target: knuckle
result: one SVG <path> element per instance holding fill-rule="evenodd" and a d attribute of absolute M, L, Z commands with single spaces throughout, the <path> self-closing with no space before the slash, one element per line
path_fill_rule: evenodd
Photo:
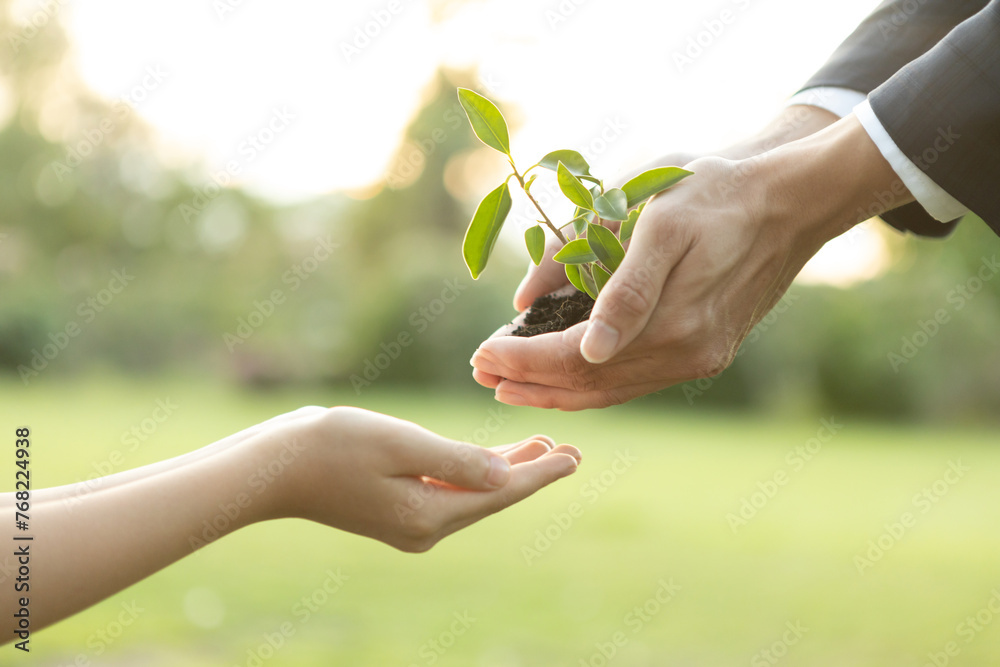
<path fill-rule="evenodd" d="M 561 346 L 557 355 L 557 369 L 562 375 L 574 383 L 580 382 L 583 375 L 587 370 L 585 361 L 580 354 L 578 348 L 564 341 Z"/>
<path fill-rule="evenodd" d="M 547 394 L 542 394 L 534 399 L 532 402 L 532 406 L 542 409 L 552 409 L 557 408 L 562 409 L 562 406 L 554 397 Z"/>
<path fill-rule="evenodd" d="M 313 411 L 307 415 L 304 424 L 308 432 L 325 437 L 343 433 L 352 426 L 352 421 L 359 417 L 360 409 L 342 406 L 337 406 Z"/>
<path fill-rule="evenodd" d="M 703 346 L 707 332 L 703 319 L 697 316 L 689 316 L 675 319 L 663 330 L 663 343 L 670 346 L 699 349 Z"/>
<path fill-rule="evenodd" d="M 295 410 L 292 414 L 292 416 L 299 417 L 313 417 L 325 414 L 328 410 L 333 409 L 314 405 L 310 406 L 304 406 Z"/>
<path fill-rule="evenodd" d="M 688 374 L 697 379 L 713 377 L 723 372 L 732 362 L 735 358 L 735 354 L 728 346 L 718 343 L 714 343 L 703 347 L 690 357 L 689 372 Z"/>
<path fill-rule="evenodd" d="M 605 390 L 599 393 L 599 407 L 608 407 L 622 404 L 634 398 L 634 394 L 626 392 L 620 389 L 613 389 L 609 390 Z"/>
<path fill-rule="evenodd" d="M 347 420 L 357 418 L 363 412 L 361 409 L 348 406 L 334 406 L 336 407 L 324 408 L 313 412 L 310 416 L 315 417 L 320 420 L 329 425 L 334 426 Z"/>
<path fill-rule="evenodd" d="M 608 309 L 612 315 L 622 315 L 633 318 L 642 317 L 651 310 L 653 304 L 648 293 L 649 281 L 648 276 L 644 278 L 634 271 L 623 276 L 612 293 Z"/>

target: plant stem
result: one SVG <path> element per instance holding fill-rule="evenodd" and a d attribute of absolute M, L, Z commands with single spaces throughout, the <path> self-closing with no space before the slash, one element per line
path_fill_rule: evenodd
<path fill-rule="evenodd" d="M 568 243 L 567 239 L 555 225 L 554 225 L 535 199 L 525 185 L 525 181 L 514 165 L 513 161 L 509 161 L 513 170 L 514 175 L 528 198 L 542 216 L 545 223 L 560 241 L 564 246 Z"/>

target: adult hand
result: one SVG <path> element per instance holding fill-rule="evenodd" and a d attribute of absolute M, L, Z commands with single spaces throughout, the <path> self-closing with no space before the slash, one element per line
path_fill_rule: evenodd
<path fill-rule="evenodd" d="M 837 116 L 819 107 L 803 105 L 794 105 L 783 109 L 757 134 L 745 140 L 721 149 L 704 153 L 678 152 L 667 154 L 611 182 L 611 187 L 619 187 L 633 177 L 649 169 L 668 166 L 684 166 L 701 157 L 711 156 L 740 160 L 756 156 L 793 141 L 810 135 L 829 126 L 837 120 Z M 560 289 L 568 284 L 563 265 L 554 262 L 550 258 L 562 247 L 556 238 L 549 236 L 543 261 L 537 266 L 530 263 L 525 277 L 515 292 L 514 307 L 519 312 L 526 310 L 536 298 Z"/>
<path fill-rule="evenodd" d="M 552 439 L 541 435 L 490 450 L 444 438 L 412 423 L 357 408 L 320 409 L 296 423 L 282 427 L 269 442 L 270 456 L 279 458 L 284 450 L 291 460 L 280 482 L 274 511 L 280 516 L 297 516 L 379 540 L 405 551 L 425 551 L 448 535 L 525 498 L 554 481 L 575 471 L 582 455 L 571 445 L 556 445 Z"/>
<path fill-rule="evenodd" d="M 515 292 L 513 301 L 514 307 L 518 312 L 523 312 L 539 297 L 556 291 L 569 285 L 564 266 L 552 260 L 553 256 L 561 249 L 562 245 L 554 236 L 548 236 L 542 261 L 536 266 L 533 262 L 529 262 L 527 273 Z M 631 178 L 646 170 L 666 166 L 683 166 L 701 156 L 691 153 L 672 153 L 663 156 L 641 168 L 616 179 L 608 184 L 609 187 L 620 187 Z M 612 222 L 607 226 L 616 230 L 620 223 Z"/>
<path fill-rule="evenodd" d="M 589 321 L 562 332 L 529 338 L 497 337 L 484 342 L 472 358 L 479 382 L 495 388 L 497 399 L 506 403 L 573 410 L 616 404 L 688 380 L 715 375 L 728 366 L 745 336 L 779 299 L 802 266 L 827 241 L 859 222 L 857 211 L 877 204 L 879 193 L 897 186 L 898 179 L 853 115 L 826 129 L 754 158 L 736 161 L 705 157 L 686 165 L 695 174 L 650 201 L 637 222 L 629 252 L 598 298 Z M 912 200 L 907 193 L 895 205 Z"/>

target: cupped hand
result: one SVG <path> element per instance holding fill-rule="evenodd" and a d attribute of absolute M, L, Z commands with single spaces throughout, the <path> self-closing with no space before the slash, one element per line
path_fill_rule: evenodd
<path fill-rule="evenodd" d="M 898 178 L 855 117 L 849 116 L 824 130 L 754 158 L 736 161 L 711 156 L 687 164 L 693 175 L 649 201 L 638 219 L 626 257 L 600 294 L 589 320 L 561 332 L 526 338 L 498 336 L 485 341 L 472 357 L 475 379 L 496 391 L 496 399 L 509 404 L 573 410 L 618 404 L 680 382 L 716 375 L 731 363 L 743 339 L 780 298 L 801 268 L 827 241 L 859 222 L 858 211 L 869 211 L 879 192 L 899 186 Z M 908 193 L 894 203 L 899 206 L 911 199 Z"/>
<path fill-rule="evenodd" d="M 314 408 L 309 414 L 281 427 L 279 439 L 273 437 L 268 449 L 272 457 L 284 456 L 289 462 L 281 479 L 275 515 L 300 517 L 379 540 L 404 551 L 423 552 L 448 535 L 529 496 L 545 486 L 574 472 L 581 458 L 579 450 L 569 445 L 556 445 L 552 439 L 539 435 L 515 443 L 488 449 L 442 437 L 412 423 L 359 408 L 339 407 L 330 409 Z"/>
<path fill-rule="evenodd" d="M 510 404 L 571 410 L 610 406 L 688 380 L 716 375 L 731 363 L 743 338 L 783 295 L 793 277 L 825 240 L 796 233 L 794 201 L 780 199 L 779 193 L 750 185 L 752 166 L 719 158 L 701 158 L 686 166 L 695 174 L 649 202 L 637 222 L 629 252 L 598 298 L 589 320 L 562 332 L 528 338 L 498 337 L 485 341 L 471 358 L 477 381 L 495 389 L 497 400 Z"/>
<path fill-rule="evenodd" d="M 784 267 L 757 267 L 774 282 L 774 289 L 754 289 L 760 278 L 746 281 L 749 291 L 736 296 L 741 287 L 731 283 L 727 297 L 715 282 L 735 272 L 722 266 L 693 267 L 699 259 L 715 262 L 717 254 L 726 252 L 726 241 L 749 243 L 781 235 L 773 230 L 753 229 L 756 224 L 775 224 L 780 215 L 763 214 L 769 203 L 756 196 L 758 211 L 741 210 L 741 197 L 734 197 L 733 189 L 746 189 L 750 173 L 761 170 L 762 154 L 817 134 L 837 121 L 835 114 L 815 106 L 794 105 L 785 108 L 755 136 L 707 155 L 743 161 L 729 168 L 717 162 L 690 164 L 700 155 L 671 153 L 638 171 L 660 166 L 678 165 L 696 171 L 696 175 L 658 197 L 658 203 L 644 212 L 631 245 L 642 255 L 626 254 L 626 270 L 642 279 L 658 275 L 678 277 L 677 284 L 671 291 L 630 285 L 612 277 L 612 294 L 622 294 L 622 309 L 643 312 L 625 323 L 625 336 L 634 336 L 629 346 L 619 330 L 615 362 L 589 367 L 579 349 L 588 324 L 579 325 L 562 334 L 551 334 L 533 339 L 507 339 L 503 328 L 473 356 L 473 377 L 484 386 L 495 389 L 498 400 L 514 404 L 573 409 L 613 405 L 694 377 L 702 377 L 724 367 L 750 328 L 779 297 L 802 254 L 813 252 L 804 246 L 780 259 Z M 538 297 L 566 287 L 564 268 L 550 259 L 559 248 L 553 239 L 540 266 L 532 266 L 513 297 L 516 310 L 523 311 Z M 677 308 L 690 296 L 676 293 L 684 282 L 696 282 L 691 297 L 716 287 L 702 306 L 667 314 L 659 308 L 661 297 Z M 615 306 L 606 289 L 597 305 L 597 319 L 610 315 Z M 601 360 L 600 337 L 594 337 L 583 346 L 592 362 Z M 766 263 L 766 253 L 758 253 L 760 241 L 741 250 Z M 643 322 L 651 329 L 662 324 L 666 327 L 637 335 L 637 322 Z M 730 329 L 698 332 L 708 323 L 717 323 Z M 731 301 L 739 302 L 737 309 L 717 312 Z M 670 236 L 663 248 L 649 244 Z M 707 200 L 705 208 L 697 210 L 699 198 Z M 756 199 L 742 192 L 744 203 Z M 684 340 L 701 335 L 701 341 Z"/>

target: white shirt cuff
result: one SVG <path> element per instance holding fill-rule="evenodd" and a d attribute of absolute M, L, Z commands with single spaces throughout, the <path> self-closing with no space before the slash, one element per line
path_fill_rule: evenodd
<path fill-rule="evenodd" d="M 814 87 L 802 91 L 793 96 L 786 102 L 786 106 L 799 105 L 815 106 L 826 110 L 842 118 L 850 114 L 857 105 L 865 101 L 866 97 L 864 93 L 846 88 L 834 87 Z"/>
<path fill-rule="evenodd" d="M 853 112 L 887 161 L 919 204 L 936 220 L 946 222 L 959 218 L 970 211 L 938 185 L 899 149 L 874 113 L 869 103 L 866 99 L 854 108 Z"/>

